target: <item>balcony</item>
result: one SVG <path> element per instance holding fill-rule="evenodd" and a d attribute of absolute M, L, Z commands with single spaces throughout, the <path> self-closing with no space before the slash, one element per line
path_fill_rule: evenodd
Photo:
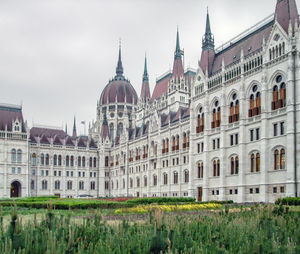
<path fill-rule="evenodd" d="M 277 101 L 273 101 L 272 104 L 272 110 L 275 110 L 286 106 L 286 102 L 285 99 L 281 99 Z"/>
<path fill-rule="evenodd" d="M 220 127 L 220 120 L 215 120 L 217 121 L 213 121 L 211 124 L 211 128 L 213 129 L 219 127 Z"/>
<path fill-rule="evenodd" d="M 196 127 L 196 133 L 200 133 L 204 131 L 204 125 Z"/>
<path fill-rule="evenodd" d="M 261 107 L 259 106 L 260 107 L 256 107 L 252 109 L 249 109 L 248 111 L 248 116 L 251 117 L 256 116 L 261 114 Z"/>
<path fill-rule="evenodd" d="M 228 119 L 229 123 L 231 123 L 239 121 L 239 114 L 235 114 L 230 116 L 229 117 L 229 121 Z"/>

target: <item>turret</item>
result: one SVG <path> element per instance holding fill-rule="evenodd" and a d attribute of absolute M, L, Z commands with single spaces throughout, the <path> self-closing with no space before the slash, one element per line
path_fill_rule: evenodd
<path fill-rule="evenodd" d="M 149 79 L 147 69 L 147 60 L 145 55 L 145 57 L 144 70 L 142 86 L 140 98 L 141 98 L 142 102 L 146 102 L 151 97 L 149 83 Z"/>

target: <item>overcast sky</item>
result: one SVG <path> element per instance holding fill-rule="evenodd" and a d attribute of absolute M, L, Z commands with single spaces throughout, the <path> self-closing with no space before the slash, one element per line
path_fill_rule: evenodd
<path fill-rule="evenodd" d="M 78 0 L 19 0 L 0 0 L 0 103 L 23 104 L 23 114 L 29 125 L 38 124 L 57 126 L 63 126 L 67 123 L 70 134 L 75 114 L 79 133 L 83 133 L 83 126 L 79 124 L 81 120 L 91 121 L 96 118 L 96 105 L 102 90 L 114 75 L 117 61 L 119 38 L 122 38 L 122 58 L 125 76 L 129 79 L 139 95 L 141 87 L 145 51 L 147 54 L 151 93 L 154 88 L 156 77 L 169 70 L 173 62 L 177 24 L 180 32 L 180 46 L 185 50 L 185 67 L 197 68 L 197 63 L 201 53 L 201 41 L 205 30 L 206 10 L 208 5 L 212 31 L 215 37 L 216 47 L 220 45 L 261 20 L 275 11 L 276 0 L 253 0 L 249 1 L 233 0 Z M 300 0 L 296 3 L 300 7 Z"/>

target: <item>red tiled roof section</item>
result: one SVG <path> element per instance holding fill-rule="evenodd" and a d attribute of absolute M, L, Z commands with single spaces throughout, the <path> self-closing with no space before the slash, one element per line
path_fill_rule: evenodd
<path fill-rule="evenodd" d="M 292 23 L 292 28 L 294 32 L 294 26 L 296 19 L 298 24 L 299 24 L 299 19 L 298 12 L 295 0 L 280 0 L 282 1 L 277 1 L 276 10 L 275 9 L 275 14 L 277 18 L 278 23 L 282 26 L 286 33 L 288 33 L 288 30 L 290 19 Z"/>
<path fill-rule="evenodd" d="M 22 132 L 25 133 L 26 131 L 21 108 L 17 108 L 2 106 L 0 106 L 0 130 L 5 130 L 6 126 L 8 131 L 12 131 L 12 125 L 15 120 L 18 119 L 22 125 Z"/>
<path fill-rule="evenodd" d="M 149 85 L 149 82 L 146 81 L 142 83 L 141 95 L 140 97 L 145 101 L 149 98 L 151 97 Z"/>
<path fill-rule="evenodd" d="M 65 138 L 67 135 L 64 130 L 57 129 L 45 128 L 36 127 L 32 127 L 30 130 L 30 136 L 35 137 L 40 137 L 44 136 L 48 138 L 55 138 L 53 137 Z"/>
<path fill-rule="evenodd" d="M 163 94 L 167 94 L 168 90 L 168 83 L 170 79 L 171 76 L 169 75 L 167 75 L 161 79 L 157 82 L 152 95 L 151 101 L 155 101 L 153 100 L 160 98 Z"/>
<path fill-rule="evenodd" d="M 215 73 L 222 69 L 222 61 L 224 57 L 224 61 L 225 67 L 239 60 L 241 55 L 241 49 L 243 49 L 243 52 L 245 57 L 254 52 L 260 49 L 262 46 L 263 36 L 265 39 L 265 41 L 267 41 L 270 35 L 270 33 L 272 29 L 273 22 L 271 22 L 267 24 L 267 25 L 260 29 L 254 32 L 245 38 L 240 40 L 240 41 L 231 46 L 216 54 L 212 69 L 212 73 Z"/>
<path fill-rule="evenodd" d="M 173 77 L 182 77 L 184 75 L 184 71 L 183 67 L 182 60 L 181 58 L 176 58 L 174 59 L 173 68 L 173 73 L 172 71 Z"/>

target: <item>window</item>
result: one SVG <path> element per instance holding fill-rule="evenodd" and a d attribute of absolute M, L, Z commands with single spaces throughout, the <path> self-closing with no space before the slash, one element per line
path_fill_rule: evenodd
<path fill-rule="evenodd" d="M 67 181 L 67 190 L 72 190 L 72 181 Z"/>
<path fill-rule="evenodd" d="M 69 171 L 66 171 L 66 176 L 69 177 Z"/>
<path fill-rule="evenodd" d="M 90 183 L 90 188 L 91 190 L 95 190 L 95 182 L 93 181 L 91 182 Z"/>
<path fill-rule="evenodd" d="M 85 167 L 86 165 L 85 161 L 85 157 L 82 157 L 82 167 Z"/>
<path fill-rule="evenodd" d="M 58 157 L 58 166 L 61 166 L 62 164 L 62 156 L 60 154 Z"/>
<path fill-rule="evenodd" d="M 251 117 L 258 115 L 260 115 L 261 111 L 261 95 L 258 88 L 258 85 L 255 84 L 252 88 L 251 94 L 250 97 L 250 103 L 248 112 L 248 116 Z"/>
<path fill-rule="evenodd" d="M 57 155 L 54 155 L 53 160 L 53 165 L 56 166 L 57 166 Z"/>
<path fill-rule="evenodd" d="M 260 172 L 260 154 L 258 153 L 252 153 L 250 156 L 250 172 Z"/>
<path fill-rule="evenodd" d="M 16 162 L 16 151 L 17 150 L 13 149 L 11 151 L 11 162 L 14 163 Z"/>
<path fill-rule="evenodd" d="M 284 135 L 285 130 L 284 129 L 284 122 L 280 122 L 280 134 L 283 135 Z"/>
<path fill-rule="evenodd" d="M 136 184 L 137 182 L 136 186 L 139 187 L 140 187 L 140 178 L 138 176 L 136 179 Z"/>
<path fill-rule="evenodd" d="M 153 175 L 153 185 L 156 186 L 157 184 L 157 175 Z"/>
<path fill-rule="evenodd" d="M 74 167 L 74 156 L 71 156 L 70 159 L 70 166 L 73 167 Z"/>
<path fill-rule="evenodd" d="M 215 139 L 213 139 L 213 150 L 215 150 Z"/>
<path fill-rule="evenodd" d="M 250 188 L 249 191 L 250 194 L 253 194 L 253 188 Z"/>
<path fill-rule="evenodd" d="M 73 176 L 73 171 L 70 171 L 71 175 L 72 178 Z"/>
<path fill-rule="evenodd" d="M 16 172 L 16 171 L 15 167 L 12 167 L 12 174 L 15 174 Z"/>
<path fill-rule="evenodd" d="M 237 95 L 235 92 L 232 96 L 230 105 L 229 116 L 229 123 L 231 123 L 239 121 L 239 100 L 237 99 Z"/>
<path fill-rule="evenodd" d="M 253 141 L 254 139 L 254 134 L 253 136 L 254 130 L 252 128 L 250 131 L 250 141 Z"/>
<path fill-rule="evenodd" d="M 147 187 L 147 176 L 144 176 L 144 187 Z"/>
<path fill-rule="evenodd" d="M 198 178 L 203 178 L 203 162 L 199 162 L 198 165 Z"/>
<path fill-rule="evenodd" d="M 214 160 L 213 163 L 213 176 L 215 177 L 220 176 L 220 160 Z"/>
<path fill-rule="evenodd" d="M 60 181 L 56 180 L 58 181 L 55 181 L 55 190 L 59 190 L 60 188 Z"/>
<path fill-rule="evenodd" d="M 81 167 L 81 157 L 79 155 L 78 159 L 78 163 L 77 161 L 78 164 L 78 167 Z"/>
<path fill-rule="evenodd" d="M 280 192 L 283 193 L 285 192 L 285 187 L 283 186 L 280 187 Z"/>
<path fill-rule="evenodd" d="M 173 174 L 173 181 L 174 179 L 173 183 L 175 184 L 178 184 L 178 173 L 176 170 Z"/>
<path fill-rule="evenodd" d="M 49 154 L 46 154 L 45 159 L 45 164 L 48 165 L 49 165 Z"/>
<path fill-rule="evenodd" d="M 97 164 L 97 160 L 95 156 L 93 162 L 94 169 L 95 167 L 96 169 Z"/>
<path fill-rule="evenodd" d="M 54 176 L 57 176 L 57 171 L 54 171 Z"/>
<path fill-rule="evenodd" d="M 134 179 L 130 178 L 130 188 L 133 188 L 133 180 Z"/>
<path fill-rule="evenodd" d="M 202 107 L 200 107 L 199 112 L 197 119 L 197 122 L 196 133 L 200 133 L 204 131 L 204 113 Z"/>
<path fill-rule="evenodd" d="M 20 149 L 18 149 L 17 154 L 17 162 L 20 163 L 22 162 L 22 150 Z"/>
<path fill-rule="evenodd" d="M 276 123 L 274 124 L 273 125 L 273 136 L 277 136 L 277 130 L 278 124 Z"/>
<path fill-rule="evenodd" d="M 218 127 L 220 127 L 221 117 L 221 109 L 219 105 L 219 101 L 217 99 L 214 104 L 214 106 L 212 112 L 212 120 L 211 127 L 212 129 Z"/>
<path fill-rule="evenodd" d="M 259 192 L 259 188 L 256 188 L 255 191 L 258 195 Z"/>
<path fill-rule="evenodd" d="M 78 177 L 81 177 L 81 172 L 79 171 L 78 173 Z"/>
<path fill-rule="evenodd" d="M 163 176 L 163 184 L 166 185 L 168 184 L 168 177 L 167 173 L 164 173 Z"/>
<path fill-rule="evenodd" d="M 35 186 L 35 184 L 34 180 L 31 180 L 31 190 L 34 190 Z"/>
<path fill-rule="evenodd" d="M 48 170 L 44 171 L 46 172 L 46 176 L 50 175 L 49 174 L 49 171 Z"/>
<path fill-rule="evenodd" d="M 285 150 L 282 148 L 280 151 L 280 169 L 285 169 Z"/>
<path fill-rule="evenodd" d="M 238 189 L 235 189 L 235 194 L 238 194 Z"/>
<path fill-rule="evenodd" d="M 221 148 L 220 147 L 220 138 L 217 138 L 217 149 Z"/>
<path fill-rule="evenodd" d="M 275 80 L 276 84 L 273 87 L 273 100 L 271 104 L 272 111 L 286 106 L 286 86 L 284 82 L 282 82 L 282 78 L 283 79 L 281 75 L 278 75 Z"/>
<path fill-rule="evenodd" d="M 61 171 L 58 171 L 58 176 L 61 176 Z"/>
<path fill-rule="evenodd" d="M 189 182 L 189 172 L 190 171 L 186 170 L 184 172 L 184 182 L 187 183 Z"/>
<path fill-rule="evenodd" d="M 47 190 L 47 186 L 48 184 L 46 180 L 43 180 L 42 183 L 42 190 Z"/>
<path fill-rule="evenodd" d="M 69 166 L 70 164 L 69 156 L 67 154 L 66 159 L 66 166 Z"/>
<path fill-rule="evenodd" d="M 237 145 L 239 142 L 239 137 L 238 139 L 239 136 L 237 132 L 235 135 L 235 144 Z"/>
<path fill-rule="evenodd" d="M 79 181 L 79 190 L 84 190 L 84 182 L 83 181 Z"/>
<path fill-rule="evenodd" d="M 21 174 L 21 169 L 22 168 L 18 167 L 18 174 Z"/>
<path fill-rule="evenodd" d="M 277 193 L 277 187 L 273 187 L 273 193 Z"/>
<path fill-rule="evenodd" d="M 233 146 L 234 142 L 234 135 L 230 135 L 230 145 Z"/>
<path fill-rule="evenodd" d="M 44 170 L 41 170 L 41 176 L 44 176 Z"/>
<path fill-rule="evenodd" d="M 31 160 L 32 166 L 36 166 L 36 155 L 34 152 L 31 156 Z"/>
<path fill-rule="evenodd" d="M 43 165 L 45 164 L 45 160 L 43 152 L 40 157 L 40 164 Z"/>
<path fill-rule="evenodd" d="M 256 140 L 259 140 L 260 138 L 260 132 L 259 128 L 256 128 Z"/>

